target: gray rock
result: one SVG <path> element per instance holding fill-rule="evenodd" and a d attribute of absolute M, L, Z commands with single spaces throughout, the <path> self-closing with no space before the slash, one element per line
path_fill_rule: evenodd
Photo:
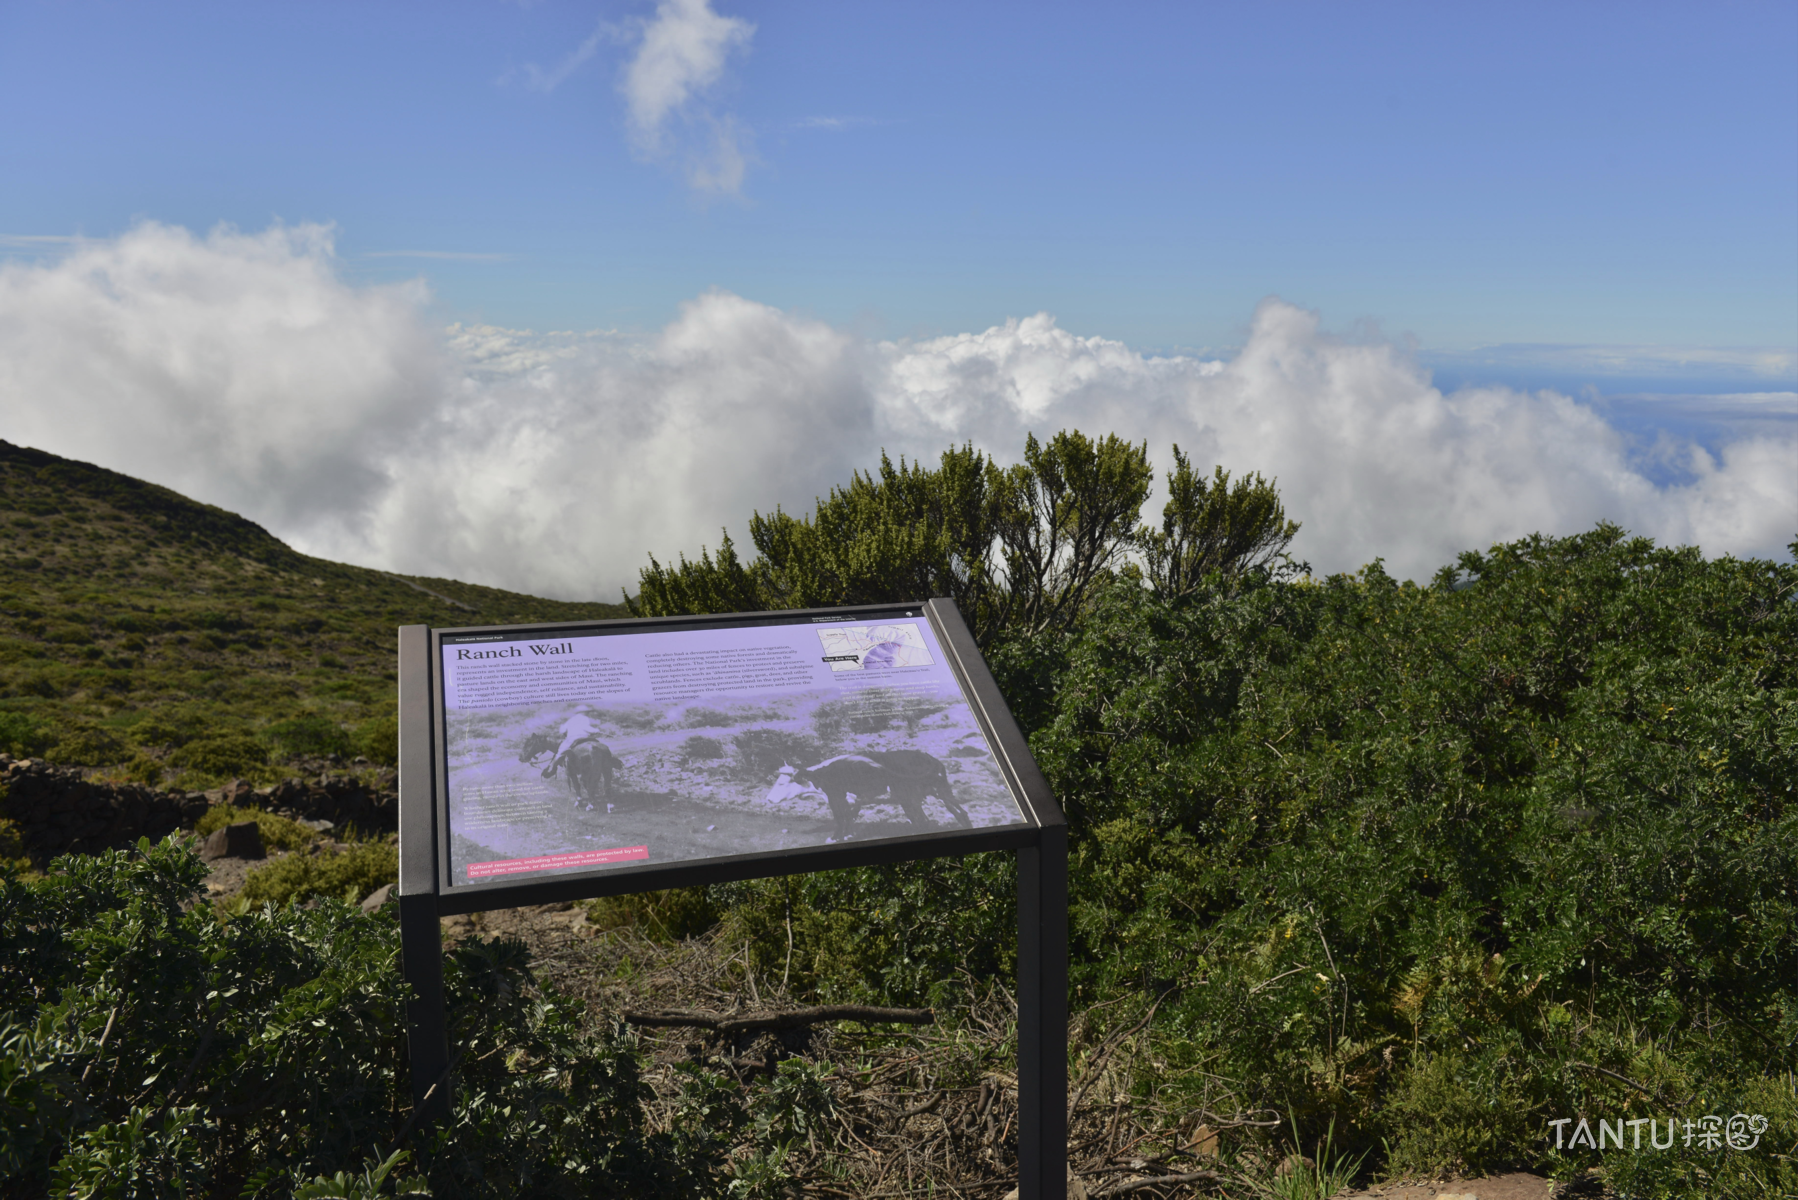
<path fill-rule="evenodd" d="M 361 902 L 361 908 L 366 913 L 373 913 L 377 911 L 392 899 L 395 885 L 390 883 L 378 888 Z"/>
<path fill-rule="evenodd" d="M 266 857 L 260 834 L 259 826 L 254 822 L 244 822 L 224 826 L 207 836 L 200 850 L 200 857 L 207 862 L 222 858 L 260 859 Z"/>

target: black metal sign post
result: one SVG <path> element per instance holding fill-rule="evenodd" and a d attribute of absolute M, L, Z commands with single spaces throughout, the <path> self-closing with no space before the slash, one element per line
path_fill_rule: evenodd
<path fill-rule="evenodd" d="M 444 999 L 439 916 L 1009 848 L 1018 852 L 1018 1044 L 1020 1200 L 1061 1198 L 1066 1174 L 1067 850 L 1065 821 L 954 604 L 941 598 L 920 604 L 689 618 L 448 629 L 400 628 L 400 918 L 414 1105 L 421 1122 L 448 1112 L 454 1069 Z M 766 797 L 685 783 L 693 795 L 643 791 L 641 781 L 667 768 L 670 730 L 728 723 L 734 710 L 758 725 L 735 743 L 771 736 L 770 713 L 795 726 L 804 715 L 841 741 L 845 712 L 864 739 L 817 764 L 786 762 Z M 928 798 L 950 814 L 950 829 L 925 814 Z M 860 817 L 903 807 L 905 824 Z M 670 821 L 673 811 L 713 817 L 702 833 L 694 820 Z"/>

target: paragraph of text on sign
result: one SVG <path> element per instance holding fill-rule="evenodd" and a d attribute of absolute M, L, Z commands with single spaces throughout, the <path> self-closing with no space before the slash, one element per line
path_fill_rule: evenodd
<path fill-rule="evenodd" d="M 802 686 L 814 682 L 814 666 L 789 646 L 769 646 L 744 648 L 662 653 L 645 656 L 654 696 L 659 700 L 690 699 L 712 693 Z"/>
<path fill-rule="evenodd" d="M 552 661 L 503 659 L 489 662 L 456 664 L 452 674 L 456 705 L 460 709 L 500 708 L 539 703 L 597 698 L 630 690 L 632 673 L 627 664 L 606 658 L 578 658 Z"/>

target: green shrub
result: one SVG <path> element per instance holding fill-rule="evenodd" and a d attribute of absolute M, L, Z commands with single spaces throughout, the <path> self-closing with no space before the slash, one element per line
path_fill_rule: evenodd
<path fill-rule="evenodd" d="M 718 912 L 705 887 L 690 887 L 599 898 L 587 904 L 587 921 L 600 929 L 632 928 L 657 941 L 673 942 L 700 935 L 717 924 Z"/>
<path fill-rule="evenodd" d="M 384 884 L 397 882 L 398 859 L 397 846 L 384 842 L 359 843 L 345 852 L 292 853 L 251 871 L 239 897 L 254 906 L 266 902 L 282 905 L 317 897 L 360 900 Z"/>
<path fill-rule="evenodd" d="M 69 731 L 44 755 L 51 762 L 69 765 L 95 766 L 120 762 L 129 755 L 125 739 L 113 730 L 90 726 Z"/>
<path fill-rule="evenodd" d="M 391 714 L 367 720 L 356 728 L 353 740 L 353 749 L 357 755 L 368 758 L 372 762 L 390 766 L 398 764 L 398 717 Z"/>
<path fill-rule="evenodd" d="M 256 907 L 222 920 L 206 905 L 195 906 L 207 868 L 175 838 L 135 850 L 57 859 L 48 875 L 28 881 L 0 868 L 0 1169 L 7 1195 L 372 1196 L 397 1147 L 405 1151 L 404 1179 L 387 1178 L 388 1194 L 422 1192 L 447 1200 L 493 1200 L 513 1196 L 627 1195 L 648 1200 L 719 1200 L 740 1194 L 732 1156 L 753 1130 L 788 1136 L 795 1083 L 724 1087 L 701 1071 L 671 1080 L 690 1100 L 680 1129 L 650 1129 L 641 1104 L 648 1091 L 633 1038 L 626 1032 L 591 1027 L 584 1005 L 532 980 L 528 951 L 518 941 L 469 942 L 444 954 L 448 1023 L 458 1050 L 450 1113 L 430 1128 L 412 1127 L 399 937 L 391 912 L 366 915 L 332 898 L 315 905 Z"/>
<path fill-rule="evenodd" d="M 235 734 L 206 738 L 190 742 L 174 751 L 169 760 L 173 766 L 205 775 L 222 778 L 248 775 L 268 763 L 268 750 L 259 740 L 246 735 Z"/>
<path fill-rule="evenodd" d="M 337 723 L 325 717 L 308 716 L 276 722 L 264 731 L 264 736 L 277 753 L 285 757 L 345 755 L 350 753 L 352 744 L 350 735 Z"/>
<path fill-rule="evenodd" d="M 12 711 L 0 711 L 0 750 L 16 757 L 34 757 L 43 755 L 53 743 L 53 736 L 46 727 L 27 713 Z"/>
<path fill-rule="evenodd" d="M 757 973 L 786 978 L 795 989 L 832 1001 L 946 1005 L 1014 975 L 1016 962 L 1016 865 L 1012 854 L 973 855 L 720 885 L 709 890 L 731 944 L 747 943 Z"/>
<path fill-rule="evenodd" d="M 154 787 L 161 784 L 166 769 L 163 761 L 140 751 L 132 756 L 124 765 L 123 776 L 126 780 Z"/>
<path fill-rule="evenodd" d="M 316 832 L 294 820 L 253 807 L 240 808 L 229 804 L 219 804 L 211 807 L 196 823 L 194 832 L 202 838 L 227 825 L 253 821 L 257 823 L 263 846 L 287 850 L 299 850 L 311 844 L 319 836 Z"/>
<path fill-rule="evenodd" d="M 0 869 L 11 868 L 20 871 L 28 870 L 30 866 L 19 827 L 11 819 L 0 818 Z M 5 800 L 5 787 L 0 783 L 0 801 Z"/>
<path fill-rule="evenodd" d="M 1798 608 L 1789 599 L 1798 567 L 1666 550 L 1603 526 L 1573 539 L 1531 538 L 1468 556 L 1426 588 L 1399 584 L 1378 568 L 1301 585 L 1254 578 L 1173 601 L 1124 584 L 1105 590 L 1070 646 L 1031 746 L 1072 823 L 1072 968 L 1077 992 L 1101 998 L 1124 988 L 1175 987 L 1164 1007 L 1168 1044 L 1238 1084 L 1244 1103 L 1291 1110 L 1310 1128 L 1330 1119 L 1351 1153 L 1389 1143 L 1400 1167 L 1543 1162 L 1538 1119 L 1630 1104 L 1631 1089 L 1611 1077 L 1666 1072 L 1668 1097 L 1688 1095 L 1705 1080 L 1730 1089 L 1798 1068 L 1798 808 L 1798 760 Z"/>
<path fill-rule="evenodd" d="M 1401 1074 L 1379 1118 L 1388 1146 L 1387 1172 L 1399 1175 L 1445 1177 L 1460 1170 L 1476 1172 L 1497 1166 L 1537 1137 L 1542 1127 L 1539 1110 L 1514 1076 L 1516 1065 L 1499 1056 L 1446 1050 L 1418 1055 Z"/>
<path fill-rule="evenodd" d="M 130 727 L 129 735 L 134 743 L 142 747 L 153 748 L 176 747 L 183 745 L 197 734 L 197 730 L 187 727 L 187 723 L 174 720 L 160 714 L 152 714 L 142 718 Z"/>

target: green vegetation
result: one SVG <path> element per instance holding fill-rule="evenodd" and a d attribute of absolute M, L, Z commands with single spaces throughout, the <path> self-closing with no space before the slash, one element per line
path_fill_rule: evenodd
<path fill-rule="evenodd" d="M 397 845 L 387 842 L 365 842 L 340 853 L 328 851 L 289 854 L 251 871 L 238 900 L 247 906 L 267 903 L 279 905 L 321 897 L 336 897 L 352 903 L 360 901 L 383 885 L 397 881 L 398 865 Z"/>
<path fill-rule="evenodd" d="M 0 442 L 0 751 L 89 766 L 116 766 L 143 782 L 206 786 L 236 777 L 267 781 L 293 758 L 334 754 L 391 763 L 395 753 L 393 645 L 397 625 L 594 619 L 627 615 L 622 605 L 555 602 L 447 580 L 406 578 L 299 555 L 248 520 L 123 475 Z"/>
<path fill-rule="evenodd" d="M 1142 1099 L 1187 1093 L 1193 1108 L 1224 1079 L 1238 1108 L 1289 1111 L 1387 1172 L 1533 1165 L 1563 1172 L 1604 1164 L 1646 1194 L 1708 1196 L 1742 1187 L 1798 1188 L 1798 1167 L 1772 1150 L 1798 1141 L 1798 904 L 1798 567 L 1659 548 L 1607 525 L 1571 539 L 1537 537 L 1467 555 L 1424 588 L 1391 580 L 1376 562 L 1353 576 L 1298 578 L 1280 554 L 1293 529 L 1259 477 L 1207 486 L 1179 459 L 1161 531 L 1111 530 L 1085 562 L 1135 541 L 1151 564 L 1146 580 L 1127 567 L 1083 583 L 1074 569 L 1021 577 L 1031 591 L 1050 578 L 1081 599 L 1063 635 L 1036 621 L 988 627 L 987 655 L 1072 823 L 1075 1011 L 1134 992 L 1161 1000 L 1156 1053 L 1166 1068 L 1144 1079 Z M 767 966 L 790 957 L 794 978 L 819 997 L 953 1004 L 971 979 L 1010 970 L 1009 863 L 977 857 L 716 888 L 723 919 Z M 1774 1123 L 1757 1153 L 1629 1158 L 1555 1150 L 1543 1137 L 1548 1118 L 1600 1112 L 1660 1118 L 1759 1112 Z M 757 539 L 764 557 L 647 569 L 642 604 L 656 612 L 735 592 L 707 582 L 728 574 L 771 605 L 795 539 Z M 888 547 L 861 560 L 859 601 L 899 600 L 940 551 L 923 539 L 857 538 L 831 524 L 837 493 L 813 521 L 843 544 Z M 890 472 L 850 489 L 870 502 L 899 482 L 952 499 L 970 472 Z M 1248 537 L 1214 532 L 1231 519 L 1255 526 Z M 1135 496 L 1137 476 L 1118 471 L 1111 485 Z M 978 598 L 975 612 L 1021 610 Z"/>
<path fill-rule="evenodd" d="M 693 887 L 631 894 L 595 899 L 586 904 L 586 920 L 599 929 L 634 928 L 655 941 L 676 941 L 702 934 L 718 923 L 719 913 L 707 888 Z"/>
<path fill-rule="evenodd" d="M 1064 432 L 1002 469 L 971 448 L 857 477 L 804 517 L 755 515 L 750 560 L 730 546 L 645 570 L 636 607 L 652 615 L 955 597 L 1070 818 L 1074 1011 L 1086 1047 L 1145 1023 L 1125 1097 L 1143 1116 L 1140 1151 L 1183 1147 L 1177 1114 L 1276 1112 L 1323 1144 L 1225 1127 L 1223 1156 L 1303 1150 L 1323 1176 L 1530 1166 L 1564 1177 L 1591 1167 L 1629 1194 L 1667 1198 L 1798 1193 L 1798 566 L 1657 547 L 1612 527 L 1471 551 L 1422 587 L 1390 578 L 1379 564 L 1321 580 L 1284 556 L 1296 527 L 1261 476 L 1201 475 L 1178 455 L 1158 526 L 1135 523 L 1150 480 L 1145 447 Z M 642 1196 L 777 1187 L 773 1145 L 722 1167 L 725 1141 L 806 1126 L 802 1069 L 763 1118 L 693 1074 L 689 1115 L 651 1136 L 632 1105 L 633 1050 L 539 988 L 506 943 L 467 944 L 452 955 L 470 1041 L 452 1131 L 399 1139 L 391 926 L 342 906 L 379 882 L 374 842 L 345 855 L 296 854 L 263 867 L 237 916 L 146 916 L 187 885 L 174 849 L 63 864 L 41 882 L 6 884 L 4 1115 L 42 1180 L 129 1154 L 245 1183 L 231 1137 L 279 1168 L 267 1195 L 311 1172 L 371 1170 L 399 1148 L 440 1194 L 474 1194 L 530 1161 L 585 1177 Z M 477 617 L 385 575 L 300 558 L 246 522 L 119 477 L 5 447 L 0 475 L 0 748 L 125 756 L 128 771 L 253 778 L 288 758 L 392 747 L 392 625 L 616 615 L 430 580 L 420 586 L 481 608 Z M 1015 970 L 1011 857 L 988 855 L 596 901 L 587 920 L 674 940 L 703 930 L 797 999 L 967 1008 Z M 1742 1113 L 1770 1119 L 1756 1150 L 1557 1151 L 1546 1122 L 1559 1117 L 1686 1119 Z M 683 755 L 757 765 L 805 755 L 810 735 L 752 729 L 685 740 Z M 131 1037 L 101 1033 L 153 940 L 172 939 L 164 998 L 120 1007 Z M 234 1072 L 310 1098 L 278 1127 L 235 1116 Z M 847 704 L 822 714 L 832 733 L 929 714 Z M 217 1003 L 219 1060 L 192 1041 Z M 278 1038 L 338 1054 L 332 1061 L 283 1057 Z M 186 1003 L 183 1044 L 155 1031 Z M 349 997 L 316 1028 L 304 1024 L 327 996 Z M 145 548 L 124 556 L 113 534 L 128 523 Z M 476 1153 L 497 1164 L 473 1184 Z"/>
<path fill-rule="evenodd" d="M 265 847 L 292 851 L 306 848 L 319 836 L 316 832 L 293 819 L 252 807 L 239 807 L 229 804 L 217 804 L 208 809 L 195 825 L 194 832 L 202 838 L 227 825 L 253 821 L 258 825 L 261 841 Z"/>
<path fill-rule="evenodd" d="M 220 921 L 207 906 L 191 907 L 206 868 L 173 838 L 136 851 L 59 859 L 45 876 L 27 883 L 0 867 L 0 1177 L 7 1196 L 178 1197 L 373 1196 L 372 1179 L 397 1166 L 381 1193 L 473 1197 L 625 1195 L 644 1198 L 777 1197 L 786 1185 L 780 1148 L 807 1133 L 818 1116 L 816 1079 L 792 1070 L 746 1091 L 700 1069 L 675 1078 L 685 1117 L 674 1130 L 651 1130 L 643 1114 L 646 1087 L 630 1035 L 589 1023 L 583 1006 L 534 983 L 520 942 L 466 943 L 445 955 L 445 979 L 461 1084 L 450 1119 L 424 1131 L 410 1124 L 398 934 L 391 911 L 365 915 L 340 901 L 254 908 Z"/>

